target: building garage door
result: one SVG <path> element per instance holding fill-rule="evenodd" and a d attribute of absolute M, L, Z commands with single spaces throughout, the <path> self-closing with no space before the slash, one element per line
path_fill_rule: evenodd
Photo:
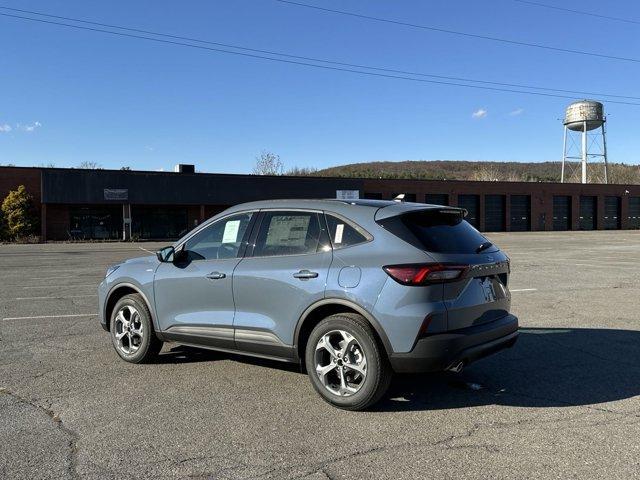
<path fill-rule="evenodd" d="M 580 230 L 593 230 L 596 228 L 597 208 L 597 196 L 580 196 L 580 203 L 579 226 Z"/>
<path fill-rule="evenodd" d="M 506 195 L 485 195 L 484 213 L 485 223 L 485 231 L 492 232 L 505 231 L 505 221 L 506 199 Z"/>
<path fill-rule="evenodd" d="M 425 197 L 425 203 L 429 204 L 440 205 L 449 205 L 448 196 L 448 194 L 426 194 Z"/>
<path fill-rule="evenodd" d="M 479 228 L 479 195 L 458 195 L 458 206 L 467 210 L 468 214 L 465 218 L 468 222 L 476 228 Z"/>
<path fill-rule="evenodd" d="M 553 196 L 553 230 L 560 231 L 571 229 L 571 196 Z"/>
<path fill-rule="evenodd" d="M 603 224 L 605 229 L 620 229 L 621 211 L 621 198 L 616 196 L 606 196 L 604 206 L 604 220 Z"/>
<path fill-rule="evenodd" d="M 640 197 L 629 197 L 628 220 L 628 229 L 640 229 Z"/>
<path fill-rule="evenodd" d="M 531 228 L 531 197 L 528 195 L 512 195 L 510 198 L 510 231 L 529 231 Z"/>

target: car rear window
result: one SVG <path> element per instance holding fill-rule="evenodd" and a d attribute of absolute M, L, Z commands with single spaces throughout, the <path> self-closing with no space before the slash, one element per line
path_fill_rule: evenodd
<path fill-rule="evenodd" d="M 421 210 L 386 219 L 379 222 L 382 226 L 397 236 L 419 248 L 431 252 L 440 253 L 475 254 L 479 246 L 488 241 L 485 237 L 465 220 L 460 212 L 456 210 Z M 484 252 L 495 251 L 495 247 L 484 250 Z"/>

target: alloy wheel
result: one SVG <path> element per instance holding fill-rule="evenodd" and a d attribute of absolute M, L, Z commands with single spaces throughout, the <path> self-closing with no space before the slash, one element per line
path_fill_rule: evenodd
<path fill-rule="evenodd" d="M 341 330 L 332 330 L 322 336 L 316 344 L 315 355 L 315 371 L 320 381 L 327 390 L 337 396 L 347 397 L 357 393 L 364 384 L 367 373 L 367 362 L 365 354 L 357 339 L 347 331 Z"/>
<path fill-rule="evenodd" d="M 136 308 L 130 305 L 125 305 L 118 311 L 114 321 L 114 335 L 117 343 L 117 347 L 123 354 L 130 355 L 135 354 L 143 343 L 144 329 L 140 314 Z"/>

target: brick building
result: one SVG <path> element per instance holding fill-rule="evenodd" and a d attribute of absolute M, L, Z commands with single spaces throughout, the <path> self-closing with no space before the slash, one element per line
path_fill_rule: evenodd
<path fill-rule="evenodd" d="M 40 206 L 42 237 L 47 240 L 86 239 L 120 239 L 124 232 L 140 239 L 176 238 L 197 224 L 231 205 L 253 200 L 281 198 L 335 198 L 339 190 L 364 198 L 390 199 L 401 193 L 405 193 L 405 200 L 465 207 L 468 211 L 467 220 L 483 231 L 523 231 L 615 229 L 640 229 L 640 185 L 621 185 L 514 182 L 445 181 L 267 176 L 216 174 L 12 167 L 0 167 L 0 198 L 22 183 Z"/>

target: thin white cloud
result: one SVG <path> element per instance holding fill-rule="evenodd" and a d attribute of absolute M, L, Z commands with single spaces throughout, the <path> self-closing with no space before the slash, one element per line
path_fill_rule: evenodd
<path fill-rule="evenodd" d="M 516 108 L 509 113 L 509 116 L 518 116 L 524 113 L 525 110 L 522 108 Z"/>
<path fill-rule="evenodd" d="M 480 108 L 472 113 L 472 118 L 477 119 L 485 118 L 487 116 L 488 112 L 486 109 L 482 108 Z"/>
<path fill-rule="evenodd" d="M 12 129 L 11 125 L 7 124 L 0 124 L 0 133 L 8 133 L 12 131 Z"/>
<path fill-rule="evenodd" d="M 17 124 L 16 128 L 19 130 L 30 133 L 33 132 L 38 128 L 42 126 L 42 125 L 39 121 L 35 121 L 34 123 L 22 125 L 23 124 Z"/>

